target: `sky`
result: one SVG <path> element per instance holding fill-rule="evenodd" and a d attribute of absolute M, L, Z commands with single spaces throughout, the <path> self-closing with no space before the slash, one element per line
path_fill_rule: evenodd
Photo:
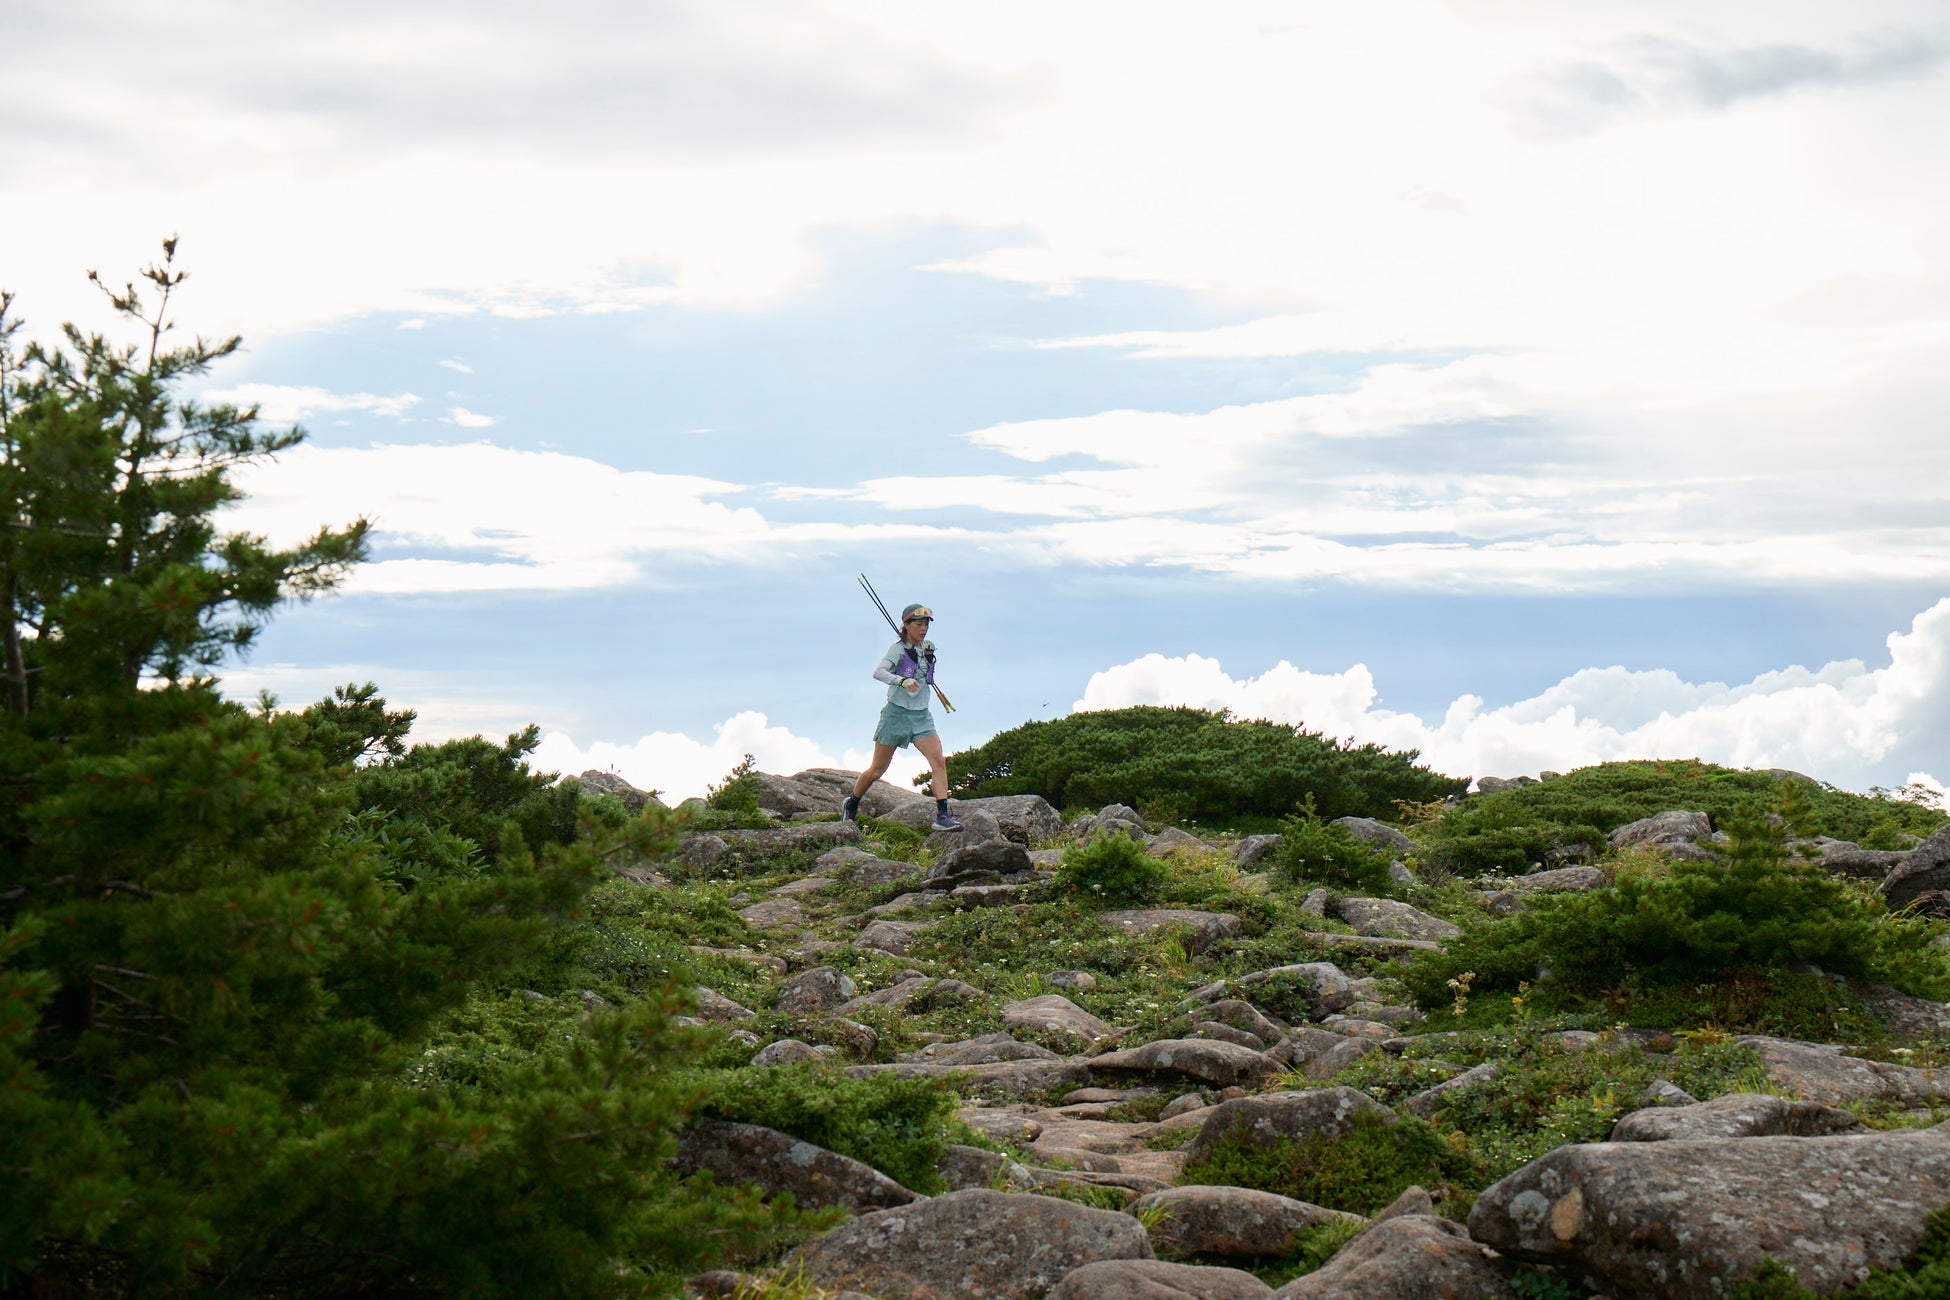
<path fill-rule="evenodd" d="M 1220 708 L 1419 753 L 1452 776 L 1513 775 L 1641 756 L 1796 769 L 1853 790 L 1950 781 L 1950 173 L 1950 21 L 1939 2 L 1500 1 L 1180 4 L 608 1 L 535 6 L 452 1 L 10 0 L 0 30 L 0 276 L 34 337 L 109 324 L 85 271 L 119 283 L 180 234 L 181 330 L 247 341 L 195 389 L 308 431 L 305 444 L 247 473 L 226 525 L 286 540 L 362 516 L 375 523 L 373 557 L 334 595 L 284 610 L 224 683 L 295 706 L 368 679 L 430 739 L 539 726 L 548 770 L 612 769 L 673 799 L 702 792 L 749 752 L 765 771 L 863 763 L 883 690 L 868 674 L 890 637 L 855 581 L 866 572 L 890 603 L 932 606 L 951 752 L 1026 721 L 1146 702 Z"/>

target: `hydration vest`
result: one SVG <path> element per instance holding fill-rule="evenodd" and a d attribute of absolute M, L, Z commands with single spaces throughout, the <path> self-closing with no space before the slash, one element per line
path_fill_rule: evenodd
<path fill-rule="evenodd" d="M 935 648 L 930 640 L 924 640 L 917 659 L 916 648 L 903 643 L 903 652 L 894 669 L 898 677 L 917 679 L 927 686 L 933 686 L 934 680 Z M 925 659 L 925 671 L 923 671 L 921 659 Z"/>

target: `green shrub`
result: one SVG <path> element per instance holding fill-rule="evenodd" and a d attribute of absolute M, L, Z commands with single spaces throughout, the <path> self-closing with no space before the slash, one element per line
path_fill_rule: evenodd
<path fill-rule="evenodd" d="M 701 1078 L 700 1113 L 730 1121 L 767 1126 L 871 1165 L 911 1190 L 931 1195 L 946 1190 L 935 1168 L 948 1146 L 957 1106 L 956 1094 L 947 1080 L 876 1074 L 853 1079 L 817 1061 L 760 1070 L 709 1073 Z"/>
<path fill-rule="evenodd" d="M 753 816 L 759 813 L 760 786 L 756 778 L 755 760 L 751 754 L 746 754 L 721 783 L 710 787 L 707 792 L 706 804 L 709 809 L 720 812 Z"/>
<path fill-rule="evenodd" d="M 1792 784 L 1809 803 L 1810 831 L 1877 847 L 1895 847 L 1902 835 L 1926 835 L 1947 820 L 1944 813 L 1886 795 L 1861 796 L 1806 780 L 1787 780 L 1767 771 L 1741 771 L 1692 760 L 1607 763 L 1498 793 L 1474 797 L 1433 824 L 1429 835 L 1433 859 L 1460 873 L 1521 872 L 1553 848 L 1582 844 L 1602 852 L 1613 828 L 1675 808 L 1704 811 L 1717 824 L 1746 806 L 1776 798 L 1782 784 Z"/>
<path fill-rule="evenodd" d="M 1730 843 L 1711 861 L 1675 861 L 1665 871 L 1627 870 L 1610 889 L 1536 899 L 1527 912 L 1467 933 L 1438 954 L 1419 954 L 1404 981 L 1420 1006 L 1431 1009 L 1449 1001 L 1448 979 L 1474 971 L 1476 989 L 1512 989 L 1548 969 L 1551 990 L 1586 996 L 1635 980 L 1643 985 L 1697 983 L 1740 968 L 1777 969 L 1806 961 L 1833 972 L 1880 979 L 1910 992 L 1938 998 L 1950 992 L 1950 963 L 1932 942 L 1942 925 L 1907 916 L 1891 916 L 1874 890 L 1829 877 L 1787 850 L 1788 833 L 1807 826 L 1809 807 L 1796 782 L 1782 784 L 1777 814 L 1733 813 L 1724 820 Z"/>
<path fill-rule="evenodd" d="M 1172 874 L 1168 865 L 1148 854 L 1140 843 L 1123 835 L 1100 835 L 1088 844 L 1067 849 L 1052 881 L 1057 889 L 1095 901 L 1119 904 L 1143 902 L 1154 898 L 1166 888 Z"/>
<path fill-rule="evenodd" d="M 1413 1116 L 1401 1116 L 1392 1124 L 1373 1112 L 1365 1112 L 1346 1133 L 1264 1145 L 1240 1137 L 1215 1144 L 1205 1158 L 1185 1168 L 1180 1185 L 1229 1185 L 1256 1188 L 1327 1207 L 1369 1216 L 1390 1203 L 1412 1184 L 1434 1189 L 1468 1174 L 1467 1165 L 1431 1124 Z"/>
<path fill-rule="evenodd" d="M 1313 794 L 1324 817 L 1392 815 L 1397 801 L 1424 802 L 1463 792 L 1466 783 L 1415 765 L 1416 751 L 1390 752 L 1379 747 L 1332 740 L 1306 730 L 1264 720 L 1236 721 L 1221 713 L 1194 709 L 1142 706 L 1026 723 L 947 758 L 952 793 L 960 797 L 1037 793 L 1059 808 L 1099 807 L 1114 801 L 1143 806 L 1168 820 L 1238 828 L 1269 826 Z"/>
<path fill-rule="evenodd" d="M 1280 830 L 1282 838 L 1272 853 L 1273 868 L 1291 882 L 1324 885 L 1334 889 L 1367 896 L 1387 895 L 1394 887 L 1390 872 L 1390 856 L 1355 836 L 1342 827 L 1321 819 L 1315 812 L 1310 798 L 1300 814 L 1283 819 Z"/>

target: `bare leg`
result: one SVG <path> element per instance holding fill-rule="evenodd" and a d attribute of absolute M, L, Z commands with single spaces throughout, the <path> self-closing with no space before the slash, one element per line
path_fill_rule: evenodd
<path fill-rule="evenodd" d="M 872 784 L 887 772 L 897 747 L 876 743 L 869 766 L 860 773 L 853 790 L 853 797 L 862 798 Z M 937 741 L 935 753 L 939 754 L 939 746 Z"/>
<path fill-rule="evenodd" d="M 947 800 L 949 786 L 941 743 L 938 735 L 928 735 L 914 740 L 915 748 L 929 761 L 932 771 L 932 781 L 933 797 L 937 800 Z"/>

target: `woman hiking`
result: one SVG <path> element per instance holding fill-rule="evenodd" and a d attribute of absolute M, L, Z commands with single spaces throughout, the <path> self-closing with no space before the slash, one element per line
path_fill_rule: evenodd
<path fill-rule="evenodd" d="M 900 639 L 893 643 L 873 670 L 872 677 L 889 685 L 887 700 L 880 713 L 870 765 L 858 777 L 852 794 L 842 801 L 842 819 L 856 821 L 862 796 L 887 770 L 897 749 L 911 744 L 930 762 L 936 813 L 931 829 L 951 832 L 964 830 L 963 824 L 948 811 L 948 784 L 943 753 L 931 714 L 929 692 L 933 684 L 935 649 L 927 635 L 932 619 L 931 610 L 920 604 L 910 604 L 902 611 Z"/>

